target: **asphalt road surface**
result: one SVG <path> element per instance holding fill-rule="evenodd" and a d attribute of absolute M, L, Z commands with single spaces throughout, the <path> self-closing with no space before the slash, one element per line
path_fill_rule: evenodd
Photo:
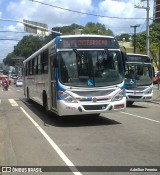
<path fill-rule="evenodd" d="M 6 166 L 10 168 L 15 171 L 15 173 L 9 173 L 1 172 L 0 174 L 22 174 L 25 171 L 40 171 L 37 173 L 26 173 L 29 174 L 34 174 L 79 175 L 116 175 L 127 174 L 144 175 L 149 174 L 155 175 L 160 174 L 160 146 L 160 105 L 152 103 L 134 103 L 133 107 L 128 107 L 125 112 L 103 114 L 99 117 L 91 116 L 58 117 L 52 114 L 47 114 L 42 107 L 34 103 L 28 104 L 23 94 L 23 87 L 15 87 L 14 85 L 9 88 L 9 91 L 3 91 L 0 87 L 0 165 L 3 166 L 3 171 L 5 171 Z M 21 169 L 16 169 L 16 166 L 21 166 Z M 45 169 L 45 173 L 39 172 Z M 35 167 L 38 169 L 31 169 Z"/>

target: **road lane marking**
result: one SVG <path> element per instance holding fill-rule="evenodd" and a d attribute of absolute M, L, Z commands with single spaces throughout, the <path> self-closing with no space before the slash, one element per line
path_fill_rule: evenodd
<path fill-rule="evenodd" d="M 150 102 L 138 102 L 138 104 L 140 104 L 152 106 L 159 107 L 159 104 L 158 103 Z"/>
<path fill-rule="evenodd" d="M 8 99 L 12 106 L 18 106 L 17 102 L 13 99 Z"/>
<path fill-rule="evenodd" d="M 160 123 L 160 121 L 155 120 L 148 118 L 140 116 L 134 114 L 123 112 L 119 112 L 125 114 L 139 118 L 147 120 L 158 123 Z"/>
<path fill-rule="evenodd" d="M 0 105 L 1 103 L 1 98 L 0 100 Z"/>
<path fill-rule="evenodd" d="M 46 139 L 57 153 L 62 159 L 71 170 L 73 173 L 73 174 L 78 175 L 82 175 L 75 166 L 63 152 L 57 145 L 48 135 L 37 123 L 38 122 L 35 122 L 33 118 L 21 107 L 20 108 L 23 112 L 28 118 L 35 126 L 41 133 Z"/>

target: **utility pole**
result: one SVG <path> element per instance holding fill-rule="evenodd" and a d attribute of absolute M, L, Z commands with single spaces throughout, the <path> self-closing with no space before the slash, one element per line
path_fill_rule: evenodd
<path fill-rule="evenodd" d="M 136 28 L 140 26 L 141 25 L 136 25 L 132 26 L 129 27 L 132 27 L 134 28 L 134 53 L 136 53 Z"/>
<path fill-rule="evenodd" d="M 150 11 L 149 4 L 149 0 L 147 0 L 147 5 L 146 9 L 147 13 L 146 26 L 146 55 L 150 56 L 149 55 L 150 52 L 148 51 L 150 51 L 149 46 L 149 9 Z"/>
<path fill-rule="evenodd" d="M 143 1 L 147 1 L 147 7 L 141 6 L 142 7 L 138 6 L 135 5 L 135 8 L 146 9 L 147 13 L 146 20 L 146 55 L 150 56 L 149 55 L 150 52 L 148 51 L 150 51 L 149 46 L 150 48 L 149 43 L 149 11 L 150 9 L 149 4 L 149 0 L 141 0 Z"/>

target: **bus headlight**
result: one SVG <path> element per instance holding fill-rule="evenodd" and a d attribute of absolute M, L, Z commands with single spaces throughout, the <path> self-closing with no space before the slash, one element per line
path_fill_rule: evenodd
<path fill-rule="evenodd" d="M 147 94 L 151 94 L 152 92 L 152 88 L 147 89 L 144 93 Z"/>
<path fill-rule="evenodd" d="M 59 96 L 60 94 L 61 99 L 68 103 L 77 103 L 77 102 L 72 96 L 67 93 L 62 91 L 58 91 Z"/>
<path fill-rule="evenodd" d="M 125 95 L 126 91 L 125 93 L 125 89 L 123 89 L 115 95 L 112 99 L 112 101 L 118 101 L 122 100 Z"/>

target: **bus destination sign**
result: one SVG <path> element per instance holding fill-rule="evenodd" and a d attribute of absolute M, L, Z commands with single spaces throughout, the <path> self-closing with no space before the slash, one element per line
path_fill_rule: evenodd
<path fill-rule="evenodd" d="M 59 48 L 116 48 L 114 47 L 118 48 L 118 44 L 116 40 L 112 38 L 61 38 L 59 42 Z"/>
<path fill-rule="evenodd" d="M 127 55 L 127 62 L 141 62 L 150 63 L 151 62 L 150 58 L 146 56 L 132 55 Z"/>

